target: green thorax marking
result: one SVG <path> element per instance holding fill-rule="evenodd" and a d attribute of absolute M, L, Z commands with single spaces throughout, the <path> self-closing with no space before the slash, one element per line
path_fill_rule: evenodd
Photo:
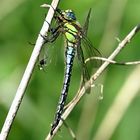
<path fill-rule="evenodd" d="M 78 31 L 74 26 L 74 25 L 71 24 L 67 22 L 67 23 L 64 24 L 64 25 L 66 29 L 65 36 L 68 41 L 74 43 L 76 43 L 76 39 L 75 36 L 77 35 Z"/>

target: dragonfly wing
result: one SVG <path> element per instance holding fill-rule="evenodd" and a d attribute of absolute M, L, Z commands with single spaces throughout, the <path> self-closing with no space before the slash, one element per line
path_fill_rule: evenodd
<path fill-rule="evenodd" d="M 95 56 L 101 56 L 100 52 L 95 48 L 93 46 L 89 39 L 86 37 L 87 35 L 88 28 L 91 11 L 91 9 L 90 7 L 88 14 L 86 18 L 86 20 L 82 29 L 82 47 L 81 45 L 81 41 L 79 44 L 77 48 L 77 52 L 78 58 L 80 62 L 82 69 L 82 85 L 87 81 L 90 79 L 90 73 L 88 65 L 85 62 L 86 58 L 89 58 Z M 96 61 L 95 60 L 91 62 L 94 62 L 93 66 L 90 61 L 90 65 L 89 63 L 90 67 L 96 66 L 97 68 L 97 64 L 98 65 Z M 87 92 L 89 93 L 90 92 L 90 88 Z"/>
<path fill-rule="evenodd" d="M 79 45 L 77 47 L 77 52 L 78 60 L 79 60 L 82 72 L 82 85 L 81 85 L 82 87 L 85 83 L 86 82 L 90 79 L 90 75 L 86 66 L 84 56 L 83 51 L 80 45 L 80 42 Z M 89 93 L 90 91 L 91 90 L 86 91 Z"/>
<path fill-rule="evenodd" d="M 96 56 L 99 57 L 101 57 L 102 56 L 98 49 L 93 46 L 91 41 L 83 34 L 82 35 L 82 44 L 83 48 L 82 48 L 84 52 L 84 55 L 86 59 L 88 58 L 92 58 Z M 90 63 L 91 61 L 94 65 L 95 68 L 96 66 L 96 68 L 100 66 L 102 63 L 102 61 L 100 60 L 91 59 Z"/>
<path fill-rule="evenodd" d="M 49 44 L 54 42 L 58 37 L 60 33 L 59 29 L 60 31 L 60 26 L 56 26 L 56 21 L 54 21 L 55 28 L 51 28 L 50 26 L 49 31 L 47 35 L 47 36 L 44 37 L 42 36 L 45 40 L 44 46 L 45 44 L 49 45 Z M 38 63 L 39 69 L 43 70 L 41 69 L 45 70 L 44 69 L 47 64 L 47 60 L 50 58 L 48 56 L 50 55 L 47 55 L 51 53 L 48 53 L 48 50 L 53 47 L 49 47 L 43 46 L 43 47 L 39 56 L 39 65 Z"/>
<path fill-rule="evenodd" d="M 91 12 L 91 8 L 90 8 L 87 16 L 83 27 L 83 33 L 86 37 L 88 31 L 89 21 Z"/>
<path fill-rule="evenodd" d="M 87 37 L 87 34 L 89 23 L 91 11 L 91 8 L 90 8 L 87 16 L 83 27 L 82 30 L 82 38 L 83 42 L 82 40 L 83 43 L 82 43 L 85 49 L 84 53 L 85 51 L 87 54 L 87 58 L 89 58 L 95 56 L 101 56 L 100 52 L 94 47 L 93 46 L 91 42 Z M 100 63 L 98 60 L 98 62 L 94 60 L 94 63 L 96 63 L 96 65 L 93 65 L 97 67 L 101 64 L 101 60 Z"/>
<path fill-rule="evenodd" d="M 38 60 L 39 61 L 38 64 L 39 69 L 42 70 L 43 69 L 44 70 L 47 64 L 48 54 L 47 52 L 49 51 L 45 49 L 47 48 L 43 47 L 39 55 Z"/>

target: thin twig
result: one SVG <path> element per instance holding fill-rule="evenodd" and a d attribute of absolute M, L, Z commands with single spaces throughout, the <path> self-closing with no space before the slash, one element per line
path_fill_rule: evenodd
<path fill-rule="evenodd" d="M 118 56 L 118 54 L 126 45 L 126 43 L 127 45 L 130 41 L 136 34 L 140 29 L 140 24 L 135 27 L 134 28 L 124 39 L 124 40 L 120 42 L 118 46 L 114 51 L 108 58 L 109 60 L 113 60 L 116 56 L 117 54 Z M 108 62 L 104 62 L 101 66 L 92 77 L 91 79 L 94 80 L 100 75 L 103 71 L 110 63 Z"/>
<path fill-rule="evenodd" d="M 126 62 L 117 62 L 113 60 L 107 59 L 109 58 L 97 57 L 89 57 L 91 58 L 87 58 L 85 61 L 85 63 L 86 63 L 92 60 L 101 60 L 105 62 L 106 61 L 112 64 L 119 65 L 136 65 L 140 64 L 140 61 L 136 61 Z"/>
<path fill-rule="evenodd" d="M 85 83 L 85 84 L 78 92 L 71 102 L 71 103 L 67 108 L 63 114 L 62 116 L 63 120 L 65 120 L 71 112 L 73 109 L 84 95 L 85 95 L 86 92 L 85 91 L 89 88 L 90 88 L 93 83 L 101 74 L 110 63 L 111 62 L 107 62 L 107 61 L 103 63 L 96 72 L 96 73 L 91 76 L 90 80 Z M 134 28 L 126 37 L 125 37 L 123 41 L 120 42 L 118 46 L 114 51 L 108 58 L 109 60 L 113 60 L 114 59 L 116 55 L 118 55 L 121 50 L 126 46 L 126 44 L 130 42 L 130 41 L 136 34 L 140 29 L 140 25 L 139 25 L 135 27 Z M 54 131 L 52 136 L 51 134 L 50 136 L 50 132 L 48 135 L 45 140 L 51 140 L 57 132 L 62 125 L 63 123 L 63 121 L 60 121 L 58 125 Z"/>
<path fill-rule="evenodd" d="M 43 37 L 41 36 L 45 36 L 47 33 L 49 28 L 49 24 L 50 24 L 54 14 L 54 8 L 55 10 L 58 4 L 59 0 L 53 0 L 51 4 L 53 8 L 50 8 L 47 15 L 41 30 L 39 34 L 33 51 L 27 66 L 21 81 L 18 88 L 15 96 L 11 106 L 10 108 L 4 124 L 1 132 L 0 139 L 1 140 L 6 140 L 9 133 L 14 120 L 20 105 L 26 89 L 32 74 L 38 57 L 42 47 L 45 41 Z"/>

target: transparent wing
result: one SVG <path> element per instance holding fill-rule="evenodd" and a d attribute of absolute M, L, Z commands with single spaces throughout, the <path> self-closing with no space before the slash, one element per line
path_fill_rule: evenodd
<path fill-rule="evenodd" d="M 82 31 L 85 36 L 87 36 L 88 29 L 90 16 L 91 12 L 91 8 L 90 8 L 87 16 L 83 27 Z"/>
<path fill-rule="evenodd" d="M 39 56 L 39 61 L 38 65 L 40 70 L 43 70 L 41 69 L 45 70 L 45 69 L 49 62 L 50 64 L 51 60 L 51 55 L 49 54 L 52 54 L 53 47 L 52 46 L 56 43 L 53 43 L 58 37 L 60 33 L 59 30 L 59 24 L 58 26 L 55 19 L 54 19 L 51 25 L 51 27 L 49 27 L 49 32 L 46 34 L 48 35 L 43 38 L 46 40 L 44 45 Z M 47 48 L 46 46 L 45 44 L 47 44 Z M 48 45 L 52 44 L 51 45 L 51 46 Z"/>
<path fill-rule="evenodd" d="M 38 62 L 38 66 L 40 70 L 47 71 L 45 70 L 47 65 L 47 66 L 50 60 L 50 54 L 49 54 L 49 46 L 47 47 L 46 46 L 43 46 L 42 50 L 41 51 L 38 59 L 39 62 Z M 48 44 L 47 44 L 48 45 Z"/>
<path fill-rule="evenodd" d="M 82 85 L 87 81 L 89 80 L 90 76 L 89 72 L 88 74 L 88 69 L 87 69 L 84 56 L 83 51 L 81 47 L 81 42 L 79 41 L 77 48 L 77 52 L 78 60 L 79 60 L 82 72 L 82 82 L 83 80 Z"/>
<path fill-rule="evenodd" d="M 82 77 L 83 83 L 81 84 L 83 84 L 88 80 L 90 79 L 91 72 L 93 68 L 100 66 L 102 62 L 98 60 L 94 60 L 92 59 L 87 63 L 85 63 L 85 60 L 88 58 L 90 58 L 94 56 L 101 56 L 100 52 L 95 48 L 93 46 L 90 40 L 86 37 L 87 35 L 88 28 L 90 15 L 91 13 L 91 9 L 89 9 L 88 16 L 87 14 L 86 20 L 82 29 L 82 42 L 79 41 L 77 49 L 77 52 L 78 58 L 80 62 L 82 69 Z M 89 91 L 86 92 L 90 92 L 90 88 Z"/>
<path fill-rule="evenodd" d="M 91 11 L 91 8 L 90 8 L 87 16 L 83 27 L 82 30 L 82 43 L 84 47 L 83 48 L 84 53 L 85 52 L 84 56 L 86 57 L 84 58 L 89 58 L 95 56 L 101 56 L 100 52 L 95 48 L 93 46 L 91 42 L 87 37 L 87 35 L 89 23 Z M 94 67 L 98 67 L 101 63 L 101 61 L 97 61 L 93 60 L 95 61 L 91 61 L 94 62 Z"/>
<path fill-rule="evenodd" d="M 102 56 L 100 52 L 98 51 L 99 50 L 94 47 L 93 46 L 91 42 L 87 37 L 83 36 L 82 41 L 82 49 L 84 53 L 84 55 L 85 61 L 88 57 L 90 59 L 92 57 L 96 57 L 94 56 L 101 57 Z M 98 68 L 102 63 L 102 61 L 100 60 L 96 60 L 92 59 L 87 63 L 90 63 L 94 68 Z"/>
<path fill-rule="evenodd" d="M 101 56 L 100 52 L 95 48 L 93 47 L 91 43 L 88 39 L 89 38 L 83 38 L 82 41 L 82 45 L 80 41 L 78 44 L 77 49 L 77 54 L 79 62 L 80 62 L 82 74 L 82 85 L 90 79 L 91 75 L 94 71 L 92 71 L 96 69 L 95 68 L 99 67 L 101 64 L 102 63 L 101 60 L 95 60 L 91 59 L 88 63 L 85 63 L 85 61 L 86 59 L 91 57 L 98 56 L 98 57 Z M 86 92 L 90 93 L 90 89 Z"/>

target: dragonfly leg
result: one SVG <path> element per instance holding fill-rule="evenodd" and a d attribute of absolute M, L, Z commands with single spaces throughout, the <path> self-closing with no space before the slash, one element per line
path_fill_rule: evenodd
<path fill-rule="evenodd" d="M 28 44 L 32 46 L 36 45 L 34 44 L 36 43 L 33 43 L 29 41 L 28 40 Z"/>
<path fill-rule="evenodd" d="M 55 9 L 52 5 L 48 4 L 45 4 L 41 5 L 41 7 L 46 8 L 52 8 L 54 12 L 56 12 L 61 15 L 62 15 L 61 10 L 58 8 Z"/>
<path fill-rule="evenodd" d="M 40 35 L 45 41 L 45 43 L 44 44 L 48 42 L 49 42 L 49 41 L 46 35 L 45 36 L 40 33 Z"/>
<path fill-rule="evenodd" d="M 54 12 L 56 12 L 61 15 L 62 15 L 61 10 L 57 8 L 55 9 L 52 5 L 48 4 L 45 4 L 41 5 L 41 7 L 46 8 L 52 8 Z"/>
<path fill-rule="evenodd" d="M 42 36 L 44 35 L 40 34 L 41 36 L 45 41 L 45 43 L 44 44 L 48 42 L 52 43 L 53 42 L 56 40 L 60 33 L 59 28 L 60 30 L 60 26 L 59 26 L 55 28 L 50 28 L 49 31 L 50 35 L 46 36 L 48 35 Z"/>
<path fill-rule="evenodd" d="M 54 30 L 55 29 L 50 27 L 51 26 L 49 22 L 46 20 L 44 21 L 49 25 L 49 30 L 47 30 L 53 34 Z"/>
<path fill-rule="evenodd" d="M 47 4 L 43 4 L 42 6 L 41 4 L 41 7 L 46 8 L 52 8 L 55 13 L 54 16 L 55 20 L 58 16 L 57 14 L 56 16 L 56 12 L 61 15 L 62 15 L 61 10 L 57 8 L 56 9 L 51 5 Z"/>
<path fill-rule="evenodd" d="M 46 20 L 45 21 L 49 26 L 50 28 L 50 23 Z"/>

